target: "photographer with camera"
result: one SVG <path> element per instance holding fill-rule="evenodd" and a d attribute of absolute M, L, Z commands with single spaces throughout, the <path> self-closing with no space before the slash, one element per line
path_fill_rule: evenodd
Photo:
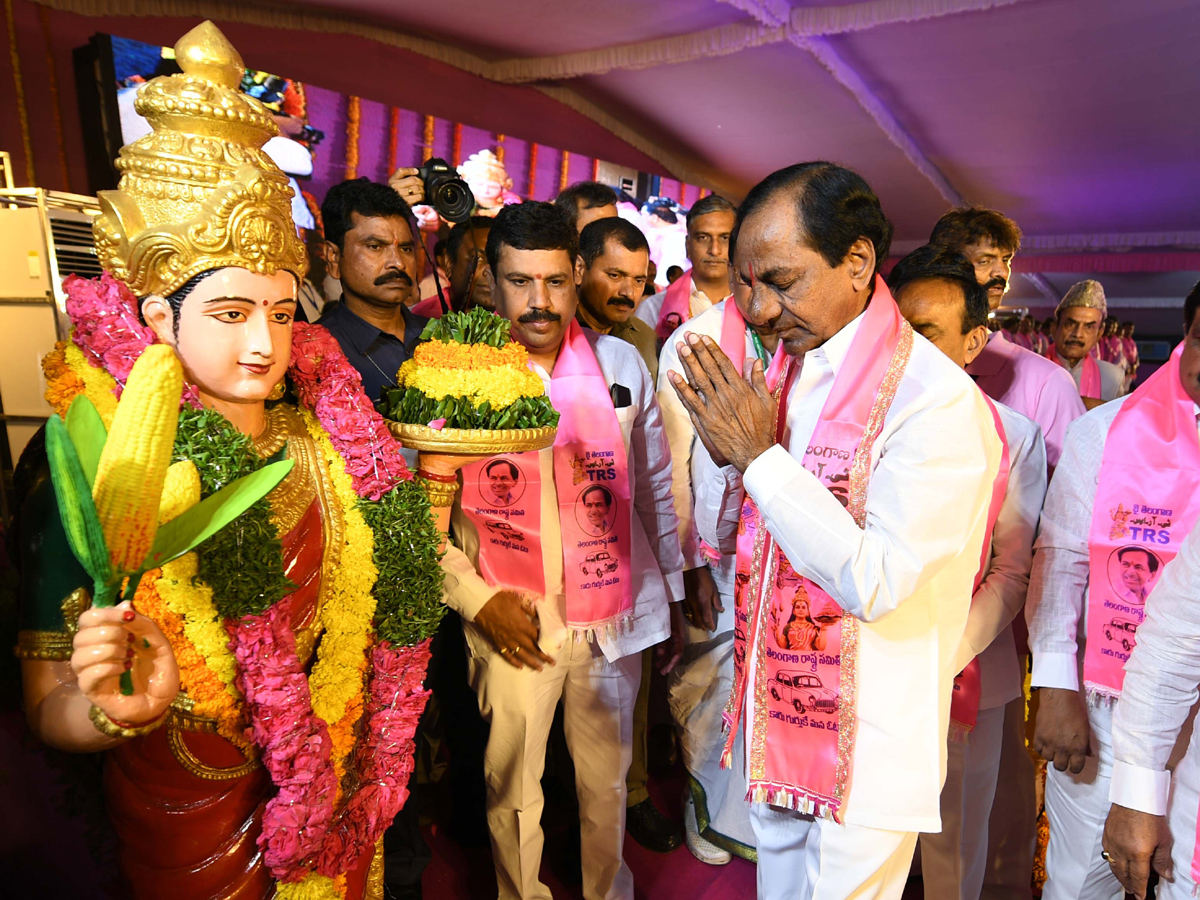
<path fill-rule="evenodd" d="M 326 261 L 329 274 L 342 284 L 342 300 L 318 320 L 337 340 L 350 363 L 360 372 L 368 398 L 377 403 L 384 387 L 396 387 L 396 374 L 401 364 L 408 360 L 428 319 L 408 309 L 417 286 L 417 254 L 424 251 L 410 206 L 428 201 L 443 218 L 457 223 L 468 220 L 475 201 L 464 181 L 444 160 L 433 158 L 420 168 L 399 168 L 384 186 L 364 177 L 340 183 L 329 189 L 321 208 L 326 232 Z"/>
<path fill-rule="evenodd" d="M 410 206 L 429 201 L 444 219 L 469 218 L 474 199 L 455 171 L 435 157 L 421 169 L 398 168 L 386 186 L 361 177 L 331 187 L 321 208 L 326 230 L 326 256 L 329 273 L 342 284 L 342 299 L 317 322 L 329 329 L 350 362 L 359 372 L 369 398 L 378 402 L 382 388 L 395 386 L 398 367 L 411 356 L 428 319 L 406 307 L 416 289 L 417 253 L 424 253 Z M 483 749 L 486 744 L 486 727 L 467 679 L 465 648 L 460 618 L 446 614 L 430 648 L 427 683 L 437 699 L 451 760 L 449 776 L 455 806 L 451 830 L 461 843 L 487 842 L 484 814 Z M 432 855 L 420 832 L 418 803 L 411 797 L 384 836 L 384 882 L 389 896 L 398 900 L 420 900 L 422 874 Z M 426 724 L 424 716 L 414 739 L 421 745 Z"/>

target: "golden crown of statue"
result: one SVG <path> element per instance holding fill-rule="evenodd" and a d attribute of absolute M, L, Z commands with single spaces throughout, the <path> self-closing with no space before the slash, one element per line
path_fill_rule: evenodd
<path fill-rule="evenodd" d="M 116 165 L 122 174 L 118 190 L 98 194 L 102 213 L 92 226 L 101 265 L 139 297 L 170 294 L 194 276 L 208 270 L 232 265 L 268 275 L 283 269 L 303 278 L 308 261 L 291 216 L 291 190 L 286 177 L 261 148 L 278 130 L 267 107 L 238 90 L 245 70 L 240 56 L 216 26 L 207 21 L 187 33 L 174 47 L 183 74 L 156 77 L 140 89 L 134 108 L 148 120 L 154 131 L 121 149 Z"/>

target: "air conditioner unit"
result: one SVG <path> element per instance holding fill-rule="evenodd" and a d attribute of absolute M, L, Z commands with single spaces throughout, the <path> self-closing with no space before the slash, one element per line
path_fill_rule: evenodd
<path fill-rule="evenodd" d="M 6 480 L 27 442 L 52 412 L 43 397 L 45 387 L 40 360 L 70 331 L 61 280 L 72 273 L 89 278 L 97 277 L 101 270 L 94 248 L 91 225 L 99 210 L 96 198 L 35 188 L 0 189 L 0 420 L 6 433 L 0 441 L 0 460 Z"/>

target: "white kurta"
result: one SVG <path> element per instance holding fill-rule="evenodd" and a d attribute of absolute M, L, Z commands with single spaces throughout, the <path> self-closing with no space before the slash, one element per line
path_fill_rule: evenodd
<path fill-rule="evenodd" d="M 988 407 L 970 378 L 923 338 L 915 335 L 910 359 L 871 453 L 865 528 L 860 528 L 839 501 L 800 463 L 861 320 L 860 316 L 820 347 L 806 354 L 790 392 L 783 440 L 756 459 L 741 478 L 734 469 L 721 470 L 722 481 L 705 488 L 722 495 L 716 509 L 696 497 L 701 532 L 715 525 L 724 550 L 735 542 L 743 488 L 757 504 L 765 524 L 797 572 L 817 582 L 842 608 L 862 621 L 858 650 L 857 729 L 842 825 L 757 804 L 751 812 L 758 842 L 760 898 L 899 898 L 918 830 L 937 830 L 954 664 L 966 627 L 972 587 L 979 565 L 992 486 L 1000 461 L 1000 445 Z"/>
<path fill-rule="evenodd" d="M 911 357 L 872 451 L 865 529 L 860 529 L 845 508 L 800 462 L 862 316 L 806 356 L 791 389 L 783 442 L 767 450 L 748 467 L 743 480 L 732 467 L 722 470 L 721 548 L 733 546 L 743 488 L 757 503 L 765 524 L 797 572 L 815 581 L 845 610 L 860 619 L 857 714 L 859 723 L 851 764 L 851 784 L 842 809 L 846 823 L 899 832 L 937 830 L 954 667 L 967 622 L 972 586 L 979 567 L 993 482 L 1002 452 L 986 402 L 968 376 L 921 336 L 914 336 Z"/>
<path fill-rule="evenodd" d="M 1124 395 L 1125 372 L 1123 368 L 1101 359 L 1095 359 L 1099 369 L 1101 388 L 1101 401 L 1108 402 Z M 1077 390 L 1081 385 L 1085 359 L 1081 361 L 1073 367 L 1064 365 L 1075 382 Z M 1058 357 L 1060 363 L 1066 364 L 1066 359 Z"/>
<path fill-rule="evenodd" d="M 1156 894 L 1164 900 L 1192 900 L 1194 893 L 1191 865 L 1196 843 L 1196 822 L 1200 796 L 1200 734 L 1193 729 L 1189 740 L 1187 720 L 1196 703 L 1200 684 L 1200 606 L 1195 597 L 1200 578 L 1200 528 L 1193 528 L 1174 559 L 1167 565 L 1146 606 L 1146 616 L 1137 633 L 1138 642 L 1126 664 L 1122 695 L 1116 706 L 1112 723 L 1113 767 L 1110 792 L 1111 802 L 1155 815 L 1167 815 L 1173 844 L 1174 883 L 1160 882 Z M 1173 786 L 1169 767 L 1176 761 L 1181 743 L 1186 742 L 1186 753 L 1174 768 Z"/>

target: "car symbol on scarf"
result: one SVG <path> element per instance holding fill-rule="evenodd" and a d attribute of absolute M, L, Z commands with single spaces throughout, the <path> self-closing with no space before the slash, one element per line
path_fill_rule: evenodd
<path fill-rule="evenodd" d="M 779 671 L 768 687 L 773 698 L 778 701 L 786 700 L 792 704 L 798 713 L 803 714 L 810 710 L 830 714 L 836 713 L 838 706 L 838 697 L 834 691 L 824 686 L 818 676 L 806 673 Z"/>

